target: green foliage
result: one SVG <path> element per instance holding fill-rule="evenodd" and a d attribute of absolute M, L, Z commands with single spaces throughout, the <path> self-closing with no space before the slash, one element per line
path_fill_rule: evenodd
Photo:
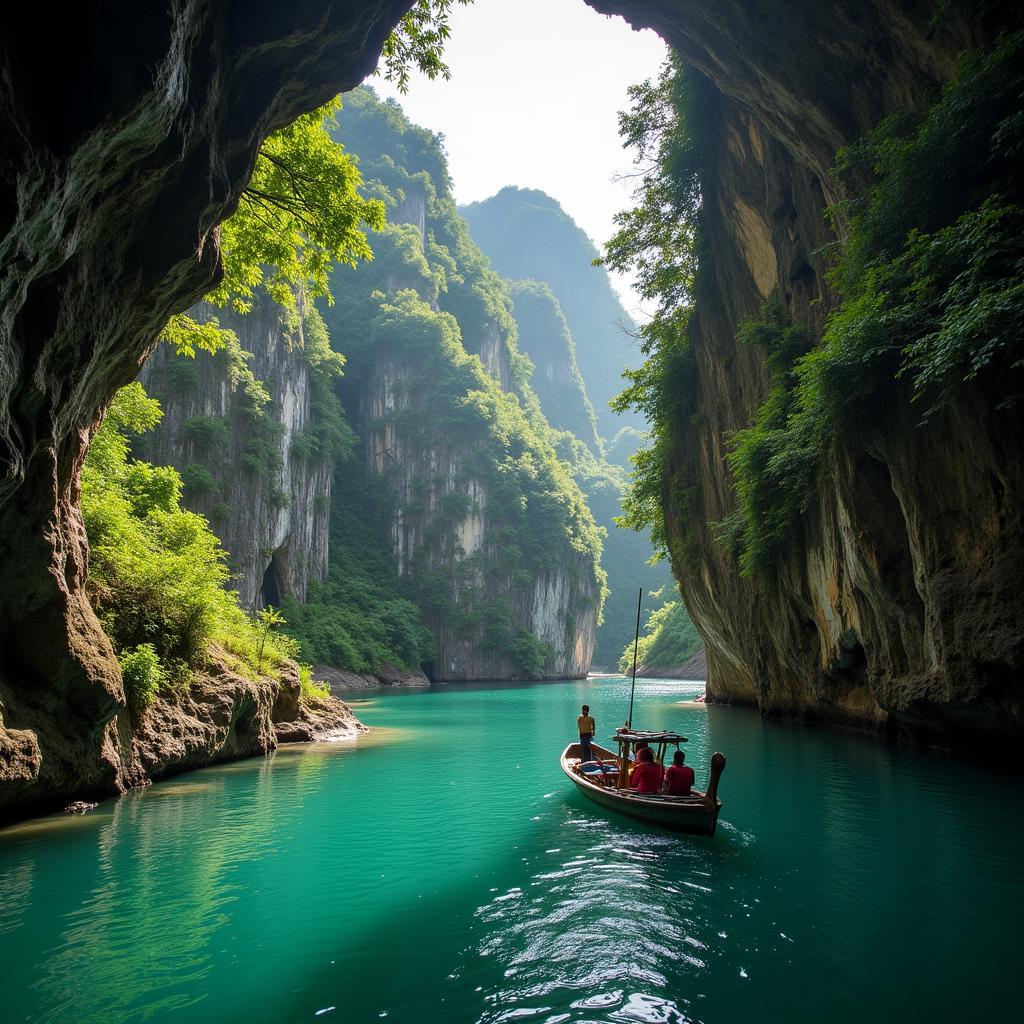
<path fill-rule="evenodd" d="M 259 288 L 286 310 L 296 311 L 301 301 L 318 296 L 331 300 L 327 282 L 329 269 L 335 264 L 353 264 L 373 257 L 363 227 L 380 228 L 384 221 L 384 205 L 377 199 L 363 197 L 357 189 L 362 180 L 353 161 L 330 136 L 341 100 L 337 98 L 318 110 L 303 115 L 265 140 L 235 213 L 221 227 L 220 244 L 224 273 L 221 283 L 205 298 L 213 305 L 247 313 Z M 229 342 L 230 331 L 221 328 L 215 316 L 201 322 L 181 313 L 173 317 L 162 335 L 180 354 L 192 356 L 200 349 L 213 354 Z"/>
<path fill-rule="evenodd" d="M 631 110 L 619 114 L 619 132 L 625 147 L 633 149 L 641 178 L 634 195 L 638 205 L 616 215 L 617 232 L 607 244 L 603 263 L 621 273 L 635 272 L 637 289 L 643 298 L 658 303 L 653 321 L 641 329 L 642 338 L 652 349 L 667 324 L 672 324 L 689 309 L 697 265 L 699 216 L 703 199 L 702 182 L 706 182 L 706 151 L 698 131 L 704 120 L 701 109 L 711 95 L 701 76 L 685 69 L 674 54 L 665 63 L 657 81 L 650 80 L 630 88 Z"/>
<path fill-rule="evenodd" d="M 354 448 L 355 436 L 345 416 L 344 411 L 335 391 L 335 382 L 343 376 L 344 356 L 332 350 L 326 326 L 319 312 L 311 305 L 304 310 L 303 329 L 303 353 L 310 370 L 310 423 L 304 434 L 302 457 L 333 461 L 347 458 Z"/>
<path fill-rule="evenodd" d="M 592 265 L 599 254 L 587 235 L 552 197 L 535 189 L 506 187 L 490 198 L 459 209 L 469 225 L 472 238 L 488 256 L 496 272 L 515 282 L 512 287 L 520 346 L 540 366 L 545 345 L 564 346 L 560 321 L 563 315 L 574 352 L 572 357 L 586 386 L 574 385 L 557 401 L 545 393 L 543 379 L 533 378 L 545 412 L 555 426 L 577 430 L 578 436 L 596 452 L 585 404 L 592 401 L 596 426 L 602 434 L 613 435 L 627 422 L 637 429 L 645 426 L 637 414 L 614 414 L 607 405 L 620 388 L 624 353 L 636 328 L 618 298 L 603 267 Z M 519 290 L 523 281 L 535 281 L 534 287 L 549 288 L 552 296 L 545 300 L 537 292 L 534 308 L 521 308 Z M 544 305 L 561 307 L 554 315 Z"/>
<path fill-rule="evenodd" d="M 307 701 L 313 701 L 322 700 L 331 696 L 330 688 L 326 683 L 318 682 L 313 679 L 312 668 L 309 664 L 299 664 L 300 699 Z"/>
<path fill-rule="evenodd" d="M 250 418 L 248 425 L 248 437 L 241 458 L 242 465 L 257 477 L 272 477 L 280 471 L 283 465 L 281 439 L 285 429 L 283 423 L 262 414 Z"/>
<path fill-rule="evenodd" d="M 167 383 L 169 392 L 174 395 L 181 396 L 192 392 L 198 383 L 199 377 L 199 371 L 195 364 L 188 358 L 182 357 L 170 361 L 168 365 L 168 379 Z"/>
<path fill-rule="evenodd" d="M 817 422 L 799 410 L 798 380 L 793 368 L 812 345 L 807 331 L 790 323 L 781 303 L 774 299 L 764 305 L 760 319 L 743 322 L 738 331 L 741 342 L 761 348 L 773 373 L 773 388 L 756 412 L 751 426 L 732 435 L 727 458 L 739 503 L 738 512 L 715 526 L 716 537 L 723 546 L 738 556 L 741 574 L 769 579 L 779 556 L 793 536 L 795 523 L 814 493 L 823 457 L 823 438 Z"/>
<path fill-rule="evenodd" d="M 223 346 L 216 354 L 223 366 L 232 393 L 241 400 L 243 409 L 254 417 L 264 414 L 271 401 L 270 394 L 265 385 L 254 376 L 250 364 L 253 358 L 252 353 L 243 349 L 234 331 L 223 330 Z"/>
<path fill-rule="evenodd" d="M 121 653 L 118 658 L 121 669 L 126 695 L 132 707 L 138 710 L 145 708 L 168 682 L 168 676 L 153 645 L 149 643 L 143 643 L 132 649 Z"/>
<path fill-rule="evenodd" d="M 702 132 L 709 115 L 709 90 L 701 77 L 683 67 L 674 55 L 666 62 L 657 81 L 648 81 L 631 89 L 632 109 L 620 115 L 620 135 L 633 150 L 642 177 L 634 195 L 637 206 L 616 216 L 618 231 L 606 245 L 605 264 L 622 273 L 634 271 L 641 296 L 658 304 L 652 318 L 640 328 L 641 347 L 647 359 L 638 370 L 625 372 L 627 387 L 611 404 L 618 410 L 632 408 L 642 413 L 651 425 L 649 443 L 633 456 L 634 471 L 618 525 L 638 531 L 649 530 L 657 557 L 665 557 L 669 544 L 663 509 L 669 501 L 683 510 L 691 503 L 692 473 L 672 458 L 677 438 L 687 425 L 695 403 L 697 372 L 689 337 L 689 319 L 700 245 L 700 218 L 704 184 L 707 178 Z M 691 547 L 672 551 L 678 569 L 693 569 L 695 558 Z"/>
<path fill-rule="evenodd" d="M 548 427 L 529 381 L 531 363 L 516 347 L 511 304 L 506 288 L 472 240 L 452 201 L 440 139 L 410 124 L 395 105 L 378 101 L 370 89 L 358 89 L 347 98 L 341 136 L 375 192 L 387 205 L 391 216 L 424 221 L 425 242 L 413 224 L 390 224 L 373 236 L 374 263 L 338 270 L 330 283 L 338 301 L 325 315 L 332 337 L 345 340 L 351 382 L 361 382 L 374 373 L 381 359 L 411 370 L 411 376 L 396 383 L 395 408 L 371 425 L 379 434 L 387 433 L 409 458 L 439 450 L 458 452 L 460 478 L 438 482 L 423 472 L 410 481 L 394 479 L 395 469 L 382 452 L 385 491 L 401 495 L 403 522 L 419 536 L 411 562 L 403 568 L 403 585 L 432 621 L 444 621 L 467 639 L 487 634 L 490 643 L 527 665 L 523 673 L 538 672 L 545 653 L 516 633 L 502 604 L 510 589 L 529 585 L 556 561 L 593 576 L 592 592 L 602 594 L 605 578 L 598 565 L 601 537 L 567 466 L 560 462 L 554 447 L 572 445 Z M 469 493 L 470 480 L 486 486 L 486 506 L 481 521 L 484 548 L 470 557 L 454 557 L 462 541 L 459 530 L 475 503 Z M 505 393 L 472 351 L 497 340 L 512 375 L 514 394 Z M 350 651 L 334 657 L 370 663 L 373 658 Z M 342 398 L 357 400 L 357 390 L 342 382 Z"/>
<path fill-rule="evenodd" d="M 185 466 L 181 472 L 181 481 L 185 492 L 189 497 L 194 499 L 200 497 L 219 493 L 219 485 L 206 465 L 193 463 Z"/>
<path fill-rule="evenodd" d="M 554 652 L 551 646 L 538 640 L 532 633 L 525 629 L 519 629 L 513 636 L 505 640 L 503 645 L 521 671 L 527 676 L 533 678 L 540 678 L 552 660 Z"/>
<path fill-rule="evenodd" d="M 925 421 L 969 388 L 998 410 L 1016 405 L 1024 391 L 1020 340 L 1024 333 L 1024 199 L 1018 162 L 1024 147 L 1024 34 L 1004 38 L 990 53 L 965 55 L 957 77 L 921 115 L 890 117 L 839 157 L 837 170 L 850 198 L 830 212 L 842 237 L 833 252 L 832 282 L 842 298 L 818 345 L 787 320 L 779 303 L 769 304 L 757 320 L 739 326 L 740 340 L 761 347 L 773 376 L 771 389 L 747 428 L 732 436 L 728 458 L 738 500 L 737 512 L 712 525 L 719 540 L 737 554 L 742 574 L 770 579 L 816 489 L 827 455 L 838 445 L 860 445 L 906 400 L 921 402 Z M 680 532 L 693 504 L 675 438 L 683 433 L 693 409 L 694 375 L 685 326 L 700 240 L 701 118 L 707 111 L 699 91 L 671 68 L 669 76 L 636 90 L 634 110 L 623 118 L 624 137 L 650 158 L 635 210 L 624 216 L 605 260 L 618 270 L 636 267 L 645 296 L 660 302 L 655 318 L 641 331 L 649 362 L 630 379 L 620 403 L 644 410 L 653 422 L 651 447 L 639 453 L 623 523 L 652 529 L 656 541 L 666 545 L 662 508 L 674 508 Z M 672 554 L 677 565 L 687 567 L 686 544 Z"/>
<path fill-rule="evenodd" d="M 222 418 L 199 415 L 191 418 L 184 424 L 184 431 L 187 437 L 201 450 L 207 450 L 215 446 L 224 444 L 228 441 L 230 434 L 229 424 Z"/>
<path fill-rule="evenodd" d="M 439 76 L 446 80 L 450 79 L 450 70 L 442 59 L 443 47 L 450 35 L 449 18 L 451 9 L 455 0 L 417 0 L 385 42 L 382 55 L 386 80 L 394 82 L 402 94 L 408 90 L 410 71 L 413 67 L 432 81 Z M 468 6 L 474 0 L 457 0 L 461 5 Z"/>
<path fill-rule="evenodd" d="M 256 631 L 238 605 L 237 596 L 226 589 L 229 579 L 224 553 L 204 518 L 180 508 L 182 480 L 172 467 L 154 467 L 129 457 L 129 437 L 153 428 L 161 416 L 158 403 L 148 397 L 137 382 L 119 390 L 89 447 L 82 474 L 82 512 L 91 548 L 88 592 L 99 616 L 118 653 L 140 680 L 137 699 L 163 684 L 164 677 L 145 666 L 159 665 L 169 681 L 184 682 L 205 663 L 212 643 L 237 656 L 236 670 L 252 676 L 255 672 Z M 285 639 L 266 645 L 275 663 L 292 652 Z"/>
<path fill-rule="evenodd" d="M 460 343 L 459 324 L 447 313 L 438 313 L 408 290 L 383 303 L 371 329 L 374 345 L 406 359 L 413 358 L 432 385 L 430 398 L 419 408 L 414 437 L 408 421 L 395 420 L 397 435 L 411 443 L 442 437 L 473 446 L 468 465 L 475 476 L 487 484 L 489 504 L 488 529 L 501 532 L 504 551 L 518 554 L 509 567 L 538 571 L 573 552 L 591 555 L 596 591 L 602 591 L 605 579 L 599 567 L 601 538 L 580 490 L 551 447 L 530 427 L 517 396 L 506 394 L 484 370 L 478 357 L 467 354 Z"/>
<path fill-rule="evenodd" d="M 601 450 L 595 415 L 576 361 L 576 347 L 559 303 L 547 284 L 531 280 L 514 282 L 511 287 L 514 314 L 518 330 L 519 343 L 526 355 L 531 355 L 535 363 L 543 359 L 568 366 L 569 380 L 532 380 L 553 428 L 570 431 L 598 454 Z M 517 383 L 516 391 L 525 391 L 532 371 L 523 373 L 524 380 Z"/>
<path fill-rule="evenodd" d="M 1017 33 L 986 54 L 972 53 L 961 58 L 958 78 L 947 85 L 937 103 L 918 118 L 896 117 L 884 121 L 859 144 L 839 155 L 838 172 L 854 195 L 832 213 L 837 220 L 850 219 L 832 277 L 845 301 L 826 329 L 823 350 L 801 373 L 808 404 L 817 403 L 835 432 L 870 421 L 893 376 L 910 381 L 914 399 L 929 403 L 928 415 L 967 384 L 984 386 L 998 403 L 1017 402 L 1022 389 L 1020 345 L 1024 323 L 1024 235 L 1024 195 L 1019 170 L 1024 138 L 1024 34 Z M 842 393 L 839 378 L 853 365 L 863 378 L 852 395 Z"/>
<path fill-rule="evenodd" d="M 837 249 L 832 278 L 844 301 L 828 321 L 821 345 L 808 352 L 810 341 L 799 329 L 786 325 L 779 308 L 766 308 L 759 323 L 741 326 L 740 338 L 764 345 L 775 383 L 748 428 L 735 434 L 728 457 L 739 501 L 738 514 L 717 525 L 720 538 L 738 551 L 741 573 L 769 579 L 815 489 L 826 455 L 836 443 L 855 444 L 874 429 L 892 403 L 905 400 L 897 381 L 909 380 L 912 399 L 927 401 L 926 419 L 967 384 L 980 387 L 1000 406 L 1014 405 L 1022 392 L 1020 340 L 1024 333 L 1024 217 L 1018 162 L 1024 139 L 1022 51 L 1024 36 L 1015 36 L 987 56 L 970 55 L 962 60 L 959 79 L 947 85 L 937 103 L 918 118 L 890 117 L 839 159 L 839 172 L 856 192 L 833 216 L 850 218 L 845 241 Z"/>
<path fill-rule="evenodd" d="M 670 600 L 651 613 L 647 619 L 637 647 L 636 667 L 648 669 L 672 669 L 683 665 L 701 646 L 703 642 L 682 602 L 678 600 Z M 623 651 L 618 663 L 619 671 L 627 675 L 632 671 L 634 646 L 631 641 Z"/>
<path fill-rule="evenodd" d="M 257 655 L 257 673 L 262 671 L 263 656 L 267 638 L 271 630 L 286 623 L 285 617 L 272 606 L 268 605 L 257 612 L 255 618 L 259 639 L 259 643 Z"/>

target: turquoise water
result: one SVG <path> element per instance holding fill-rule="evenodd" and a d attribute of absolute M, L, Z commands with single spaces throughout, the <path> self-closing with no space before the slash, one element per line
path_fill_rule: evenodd
<path fill-rule="evenodd" d="M 637 723 L 683 730 L 700 782 L 713 749 L 727 753 L 718 836 L 711 840 L 655 832 L 601 810 L 576 792 L 556 764 L 583 701 L 592 705 L 602 737 L 625 717 L 626 683 L 618 679 L 516 687 L 465 687 L 382 697 L 358 707 L 363 720 L 382 729 L 357 746 L 296 747 L 266 759 L 198 772 L 107 803 L 85 817 L 34 822 L 0 832 L 0 967 L 4 1021 L 253 1021 L 544 1022 L 949 1021 L 1006 1019 L 1019 1004 L 1024 806 L 1019 776 L 838 733 L 764 722 L 747 710 L 679 705 L 696 685 L 652 682 L 639 687 Z"/>

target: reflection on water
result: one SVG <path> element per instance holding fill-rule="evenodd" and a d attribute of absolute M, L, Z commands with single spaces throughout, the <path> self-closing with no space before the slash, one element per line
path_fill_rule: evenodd
<path fill-rule="evenodd" d="M 536 686 L 449 689 L 369 702 L 359 713 L 375 729 L 358 743 L 288 748 L 273 756 L 201 772 L 133 793 L 82 818 L 51 819 L 0 832 L 0 961 L 4 966 L 4 1021 L 425 1021 L 652 1022 L 774 1020 L 860 1022 L 869 992 L 873 1019 L 948 1020 L 1005 1016 L 1015 997 L 1012 957 L 1024 903 L 1017 880 L 1024 827 L 1020 786 L 997 772 L 895 748 L 861 737 L 763 723 L 748 711 L 678 704 L 701 687 L 660 681 L 638 686 L 636 720 L 689 735 L 688 758 L 703 783 L 712 751 L 726 751 L 722 819 L 714 841 L 650 830 L 597 808 L 564 781 L 556 761 L 584 700 L 598 716 L 599 738 L 623 718 L 629 687 L 615 679 Z"/>

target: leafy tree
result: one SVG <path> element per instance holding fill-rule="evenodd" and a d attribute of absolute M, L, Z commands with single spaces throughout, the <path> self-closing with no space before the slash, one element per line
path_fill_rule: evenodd
<path fill-rule="evenodd" d="M 360 195 L 361 175 L 349 155 L 332 139 L 331 132 L 341 101 L 338 97 L 321 108 L 303 116 L 266 139 L 235 213 L 221 227 L 221 252 L 224 269 L 223 281 L 205 298 L 213 305 L 248 313 L 256 290 L 261 287 L 286 311 L 296 311 L 298 304 L 319 296 L 329 300 L 328 271 L 336 263 L 351 265 L 373 257 L 363 227 L 379 229 L 384 221 L 383 203 Z M 198 349 L 213 353 L 229 341 L 215 316 L 202 323 L 181 313 L 170 321 L 164 336 L 179 352 L 193 356 Z"/>
<path fill-rule="evenodd" d="M 674 669 L 683 665 L 702 646 L 702 640 L 681 601 L 673 600 L 665 603 L 650 614 L 638 642 L 636 662 L 638 668 L 653 669 Z M 634 646 L 632 642 L 625 647 L 618 663 L 619 671 L 626 674 L 632 671 Z"/>
<path fill-rule="evenodd" d="M 262 672 L 262 667 L 264 650 L 268 634 L 274 628 L 285 624 L 286 618 L 272 606 L 268 605 L 257 612 L 256 617 L 256 622 L 259 633 L 259 645 L 257 655 L 257 672 Z"/>
<path fill-rule="evenodd" d="M 647 359 L 639 369 L 624 373 L 628 386 L 611 404 L 617 409 L 635 408 L 651 423 L 650 442 L 633 456 L 632 486 L 624 501 L 620 526 L 649 531 L 658 557 L 665 557 L 668 541 L 662 509 L 670 492 L 678 508 L 689 505 L 692 483 L 682 466 L 671 469 L 668 454 L 692 411 L 696 390 L 696 369 L 689 337 L 689 320 L 700 249 L 700 221 L 706 178 L 703 126 L 709 115 L 710 92 L 704 80 L 672 56 L 663 67 L 658 79 L 630 88 L 631 110 L 620 114 L 620 133 L 626 145 L 634 149 L 640 179 L 634 193 L 637 206 L 616 216 L 618 231 L 607 244 L 603 263 L 620 272 L 635 271 L 640 295 L 656 303 L 654 316 L 640 328 L 641 347 Z M 677 569 L 694 564 L 693 552 L 679 547 L 673 554 Z"/>
<path fill-rule="evenodd" d="M 386 42 L 382 53 L 385 69 L 385 78 L 395 83 L 401 93 L 407 92 L 411 66 L 432 80 L 439 76 L 446 80 L 450 79 L 450 70 L 442 59 L 443 47 L 450 35 L 449 18 L 454 0 L 417 0 L 412 8 L 401 20 Z M 457 0 L 462 6 L 468 6 L 474 0 Z"/>
<path fill-rule="evenodd" d="M 625 147 L 633 150 L 639 180 L 634 190 L 635 206 L 616 215 L 617 231 L 607 243 L 602 263 L 620 273 L 635 272 L 637 288 L 642 297 L 657 304 L 654 318 L 640 329 L 645 353 L 656 347 L 664 331 L 684 321 L 690 309 L 697 266 L 699 217 L 703 199 L 702 185 L 706 178 L 705 149 L 698 131 L 709 93 L 701 77 L 685 68 L 674 54 L 664 64 L 657 80 L 650 80 L 629 89 L 631 108 L 619 114 L 619 133 Z"/>

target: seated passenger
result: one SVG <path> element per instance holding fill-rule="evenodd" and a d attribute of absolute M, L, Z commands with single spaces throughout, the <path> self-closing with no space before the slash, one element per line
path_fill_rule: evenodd
<path fill-rule="evenodd" d="M 669 766 L 665 774 L 665 790 L 668 795 L 679 796 L 690 796 L 695 777 L 693 769 L 685 764 L 685 753 L 681 750 L 677 750 L 674 755 L 673 764 Z"/>
<path fill-rule="evenodd" d="M 653 752 L 648 746 L 639 750 L 637 756 L 637 763 L 632 772 L 630 782 L 631 788 L 641 794 L 655 794 L 660 792 L 664 773 L 662 766 L 655 761 Z"/>

